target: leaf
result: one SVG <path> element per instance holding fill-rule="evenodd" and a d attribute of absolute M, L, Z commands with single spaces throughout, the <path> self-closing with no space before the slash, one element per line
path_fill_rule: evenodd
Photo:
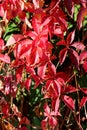
<path fill-rule="evenodd" d="M 30 122 L 27 117 L 23 117 L 19 123 L 19 125 L 29 125 L 30 123 Z"/>
<path fill-rule="evenodd" d="M 9 113 L 9 109 L 10 109 L 8 104 L 6 102 L 5 104 L 3 104 L 2 108 L 2 112 L 6 118 L 7 116 L 8 118 Z"/>
<path fill-rule="evenodd" d="M 56 35 L 62 38 L 63 38 L 63 33 L 64 33 L 61 27 L 60 26 L 55 28 L 54 29 L 54 35 Z"/>
<path fill-rule="evenodd" d="M 75 29 L 74 31 L 69 33 L 66 40 L 67 44 L 68 45 L 69 45 L 73 42 L 75 35 Z"/>
<path fill-rule="evenodd" d="M 44 109 L 45 113 L 44 111 L 44 116 L 45 116 L 49 117 L 50 115 L 50 109 L 47 103 L 44 104 Z"/>
<path fill-rule="evenodd" d="M 79 69 L 79 57 L 78 53 L 74 50 L 73 49 L 69 49 L 68 53 L 70 57 L 71 61 L 76 67 L 77 68 Z"/>
<path fill-rule="evenodd" d="M 41 23 L 42 22 L 35 17 L 33 17 L 32 20 L 32 25 L 34 30 L 38 35 L 40 33 L 41 29 L 40 30 Z"/>
<path fill-rule="evenodd" d="M 75 47 L 77 51 L 81 51 L 79 50 L 84 51 L 85 47 L 83 43 L 79 42 L 74 42 L 71 46 Z"/>
<path fill-rule="evenodd" d="M 49 8 L 49 9 L 53 9 L 55 6 L 59 4 L 60 0 L 51 0 L 51 2 Z"/>
<path fill-rule="evenodd" d="M 86 73 L 87 71 L 87 61 L 84 61 L 83 66 L 83 67 Z"/>
<path fill-rule="evenodd" d="M 71 86 L 65 86 L 64 90 L 65 88 L 64 93 L 72 93 L 77 91 L 77 89 L 75 87 Z"/>
<path fill-rule="evenodd" d="M 55 44 L 58 45 L 62 45 L 66 46 L 67 45 L 65 41 L 66 40 L 61 40 Z"/>
<path fill-rule="evenodd" d="M 19 130 L 28 130 L 28 128 L 24 126 L 18 129 Z"/>
<path fill-rule="evenodd" d="M 66 73 L 62 72 L 58 72 L 56 75 L 57 80 L 58 79 L 62 79 L 65 83 L 67 81 L 69 77 L 68 76 Z"/>
<path fill-rule="evenodd" d="M 87 88 L 80 88 L 80 89 L 83 93 L 87 95 Z"/>
<path fill-rule="evenodd" d="M 35 83 L 34 87 L 35 89 L 39 86 L 41 82 L 39 77 L 36 75 L 32 75 L 33 80 L 34 78 Z"/>
<path fill-rule="evenodd" d="M 63 64 L 67 55 L 67 51 L 68 52 L 67 48 L 65 48 L 61 50 L 59 54 L 59 58 L 60 64 Z"/>
<path fill-rule="evenodd" d="M 75 104 L 72 98 L 66 95 L 62 96 L 63 103 L 64 102 L 67 106 L 69 108 L 72 110 L 76 109 L 75 108 Z"/>
<path fill-rule="evenodd" d="M 87 15 L 87 8 L 82 8 L 84 7 L 80 8 L 80 10 L 77 16 L 77 24 L 79 30 L 82 26 L 82 23 L 84 19 L 84 16 Z"/>
<path fill-rule="evenodd" d="M 4 40 L 0 38 L 0 51 L 4 49 Z"/>
<path fill-rule="evenodd" d="M 17 42 L 18 42 L 24 38 L 24 36 L 20 34 L 13 34 L 15 35 L 11 35 L 6 44 L 6 46 L 9 46 L 15 44 Z"/>
<path fill-rule="evenodd" d="M 17 83 L 19 83 L 22 79 L 22 74 L 24 67 L 25 66 L 19 66 L 21 67 L 16 70 L 16 75 Z"/>
<path fill-rule="evenodd" d="M 87 57 L 87 51 L 85 51 L 81 53 L 80 56 L 80 60 L 83 64 L 83 62 Z"/>
<path fill-rule="evenodd" d="M 5 55 L 0 53 L 0 60 L 4 62 L 9 64 L 10 62 L 10 58 L 6 53 Z"/>
<path fill-rule="evenodd" d="M 31 78 L 27 78 L 27 80 L 25 82 L 25 88 L 29 91 L 30 90 L 31 82 Z"/>
<path fill-rule="evenodd" d="M 38 75 L 43 79 L 45 75 L 46 71 L 46 68 L 47 64 L 45 64 L 39 67 L 38 68 Z"/>
<path fill-rule="evenodd" d="M 56 74 L 56 69 L 55 65 L 51 62 L 49 62 L 48 65 L 48 70 L 50 75 L 55 76 Z"/>
<path fill-rule="evenodd" d="M 12 22 L 10 22 L 6 28 L 5 33 L 4 32 L 3 38 L 7 41 L 9 39 L 10 35 L 14 33 L 14 35 L 16 31 L 16 34 L 20 32 L 20 30 L 16 24 Z"/>
<path fill-rule="evenodd" d="M 87 97 L 83 97 L 81 100 L 80 105 L 80 109 L 84 106 L 87 101 Z"/>
<path fill-rule="evenodd" d="M 24 9 L 28 12 L 34 12 L 34 7 L 33 3 L 31 3 L 28 1 L 29 2 L 25 2 L 24 5 Z"/>
<path fill-rule="evenodd" d="M 64 0 L 65 5 L 67 9 L 67 10 L 72 17 L 74 11 L 73 0 Z"/>
<path fill-rule="evenodd" d="M 57 111 L 59 111 L 60 101 L 59 97 L 58 96 L 56 100 L 55 98 L 53 105 L 54 105 L 53 108 L 54 106 L 54 111 L 55 115 L 59 115 L 61 114 Z M 52 114 L 52 113 L 51 112 L 51 114 Z"/>

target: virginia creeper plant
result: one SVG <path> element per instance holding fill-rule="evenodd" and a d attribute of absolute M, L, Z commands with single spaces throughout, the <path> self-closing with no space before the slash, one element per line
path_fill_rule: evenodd
<path fill-rule="evenodd" d="M 0 0 L 0 130 L 57 130 L 86 130 L 87 126 L 87 62 L 87 0 L 23 0 Z"/>

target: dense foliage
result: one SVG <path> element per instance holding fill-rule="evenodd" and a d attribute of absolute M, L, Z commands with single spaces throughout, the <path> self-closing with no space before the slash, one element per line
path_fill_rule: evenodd
<path fill-rule="evenodd" d="M 49 130 L 85 130 L 87 127 L 87 107 L 86 109 L 87 101 L 87 14 L 87 0 L 0 0 L 0 130 L 32 130 L 36 129 Z"/>

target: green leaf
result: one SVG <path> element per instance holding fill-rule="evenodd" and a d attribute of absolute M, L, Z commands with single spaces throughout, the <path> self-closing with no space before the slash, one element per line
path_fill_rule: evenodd
<path fill-rule="evenodd" d="M 18 27 L 14 22 L 10 22 L 6 28 L 5 32 L 3 36 L 3 37 L 6 42 L 9 38 L 11 34 L 15 34 L 20 33 L 20 29 Z"/>

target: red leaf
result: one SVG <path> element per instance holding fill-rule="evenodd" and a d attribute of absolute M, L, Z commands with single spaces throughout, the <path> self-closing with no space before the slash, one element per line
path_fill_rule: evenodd
<path fill-rule="evenodd" d="M 83 62 L 87 57 L 87 51 L 85 51 L 81 53 L 80 56 L 80 60 L 83 64 Z"/>
<path fill-rule="evenodd" d="M 87 61 L 84 61 L 83 66 L 83 67 L 86 73 L 87 71 Z"/>
<path fill-rule="evenodd" d="M 5 54 L 5 55 L 0 53 L 0 60 L 4 62 L 9 64 L 10 62 L 10 57 L 9 56 Z"/>
<path fill-rule="evenodd" d="M 30 123 L 30 122 L 27 117 L 23 117 L 19 123 L 19 125 L 24 125 L 22 124 L 26 125 L 29 125 Z"/>
<path fill-rule="evenodd" d="M 39 67 L 38 68 L 38 75 L 43 79 L 45 75 L 46 69 L 47 64 L 45 64 Z"/>
<path fill-rule="evenodd" d="M 66 46 L 67 45 L 65 41 L 66 40 L 61 40 L 55 44 L 58 45 L 62 45 Z"/>
<path fill-rule="evenodd" d="M 49 8 L 52 9 L 57 5 L 59 4 L 60 0 L 51 0 L 51 2 Z"/>
<path fill-rule="evenodd" d="M 69 49 L 68 53 L 70 57 L 72 63 L 79 69 L 79 57 L 78 53 L 74 50 L 73 49 Z"/>
<path fill-rule="evenodd" d="M 67 106 L 69 108 L 72 110 L 76 109 L 75 108 L 75 104 L 72 98 L 66 95 L 62 96 L 63 103 L 64 102 Z"/>
<path fill-rule="evenodd" d="M 31 4 L 28 0 L 28 2 L 25 2 L 24 5 L 25 10 L 29 12 L 34 12 L 34 6 L 32 2 Z"/>
<path fill-rule="evenodd" d="M 65 88 L 64 93 L 72 93 L 77 91 L 75 87 L 71 86 L 65 86 L 64 90 Z"/>
<path fill-rule="evenodd" d="M 87 13 L 87 8 L 84 8 L 82 7 L 79 12 L 77 16 L 77 25 L 79 30 L 82 26 L 82 23 L 84 19 L 84 17 Z"/>
<path fill-rule="evenodd" d="M 17 69 L 16 73 L 17 83 L 21 82 L 19 81 L 22 80 L 22 74 L 24 66 L 19 66 L 21 67 Z"/>
<path fill-rule="evenodd" d="M 80 88 L 83 93 L 87 95 L 87 88 Z"/>
<path fill-rule="evenodd" d="M 85 104 L 87 101 L 87 97 L 83 97 L 81 100 L 80 104 L 80 108 L 82 108 Z"/>
<path fill-rule="evenodd" d="M 4 40 L 0 38 L 0 51 L 4 49 Z"/>
<path fill-rule="evenodd" d="M 65 5 L 70 15 L 73 15 L 74 10 L 73 1 L 74 0 L 64 0 Z"/>
<path fill-rule="evenodd" d="M 80 42 L 74 42 L 71 46 L 75 47 L 77 49 L 75 50 L 81 51 L 79 50 L 83 51 L 85 48 L 84 44 Z"/>
<path fill-rule="evenodd" d="M 56 75 L 56 78 L 59 79 L 63 79 L 65 83 L 67 81 L 69 77 L 68 77 L 66 73 L 62 72 L 58 72 Z"/>
<path fill-rule="evenodd" d="M 39 8 L 39 0 L 32 0 L 34 5 L 34 7 L 35 9 Z"/>
<path fill-rule="evenodd" d="M 75 35 L 75 29 L 74 31 L 69 33 L 66 40 L 67 44 L 68 45 L 69 45 L 73 42 Z"/>
<path fill-rule="evenodd" d="M 30 90 L 31 83 L 31 79 L 30 78 L 27 78 L 26 82 L 25 80 L 25 86 L 28 91 Z"/>
<path fill-rule="evenodd" d="M 54 113 L 55 111 L 55 115 L 59 115 L 59 114 L 58 110 L 59 112 L 60 100 L 58 96 L 57 98 L 54 105 L 55 106 Z"/>
<path fill-rule="evenodd" d="M 64 64 L 62 63 L 64 62 L 68 51 L 67 48 L 65 48 L 61 50 L 59 54 L 59 58 L 60 64 Z"/>
<path fill-rule="evenodd" d="M 27 39 L 23 40 L 17 43 L 14 49 L 14 54 L 17 60 L 18 59 L 20 58 L 21 59 L 25 57 L 27 58 L 25 59 L 27 59 L 30 54 L 32 46 L 32 40 Z M 26 56 L 26 55 L 27 55 L 28 56 Z"/>
<path fill-rule="evenodd" d="M 34 17 L 32 19 L 32 25 L 34 30 L 38 35 L 42 29 L 40 28 L 41 24 L 41 21 Z"/>
<path fill-rule="evenodd" d="M 45 103 L 44 106 L 44 112 L 45 110 L 44 115 L 48 117 L 50 116 L 50 109 L 47 103 Z"/>
<path fill-rule="evenodd" d="M 22 128 L 18 128 L 18 130 L 28 130 L 28 128 L 24 126 Z"/>
<path fill-rule="evenodd" d="M 54 29 L 54 35 L 56 35 L 62 38 L 63 38 L 63 33 L 64 33 L 61 27 L 60 26 L 55 28 Z"/>
<path fill-rule="evenodd" d="M 13 34 L 15 35 L 11 35 L 6 44 L 6 46 L 9 46 L 14 44 L 24 38 L 24 36 L 20 34 Z"/>
<path fill-rule="evenodd" d="M 2 106 L 2 111 L 5 117 L 6 115 L 6 118 L 9 114 L 9 105 L 7 103 Z"/>
<path fill-rule="evenodd" d="M 32 75 L 33 80 L 34 78 L 35 83 L 34 88 L 37 88 L 40 84 L 41 83 L 40 78 L 36 75 Z"/>
<path fill-rule="evenodd" d="M 48 70 L 50 75 L 55 76 L 56 74 L 56 69 L 55 65 L 51 62 L 49 62 L 48 65 Z"/>

